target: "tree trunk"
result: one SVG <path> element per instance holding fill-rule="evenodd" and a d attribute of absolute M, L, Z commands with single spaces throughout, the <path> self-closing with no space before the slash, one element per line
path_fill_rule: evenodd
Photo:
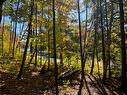
<path fill-rule="evenodd" d="M 23 70 L 26 59 L 27 54 L 27 50 L 29 42 L 30 36 L 30 32 L 32 32 L 32 20 L 33 12 L 34 0 L 31 0 L 31 2 L 30 9 L 31 7 L 30 13 L 31 11 L 29 18 L 28 31 L 28 33 L 25 47 L 23 56 L 22 61 L 22 62 L 19 73 L 17 77 L 19 79 L 21 79 L 22 73 L 23 75 Z"/>
<path fill-rule="evenodd" d="M 37 65 L 37 56 L 38 52 L 37 47 L 37 27 L 38 29 L 37 20 L 37 4 L 36 6 L 36 41 L 35 52 L 36 52 L 35 55 L 35 68 Z"/>
<path fill-rule="evenodd" d="M 103 75 L 102 82 L 105 83 L 106 77 L 106 67 L 105 54 L 105 46 L 104 33 L 103 20 L 103 15 L 102 10 L 103 12 L 102 7 L 102 0 L 100 0 L 100 14 L 101 18 L 100 16 L 101 20 L 101 25 L 102 39 L 102 52 L 103 66 Z"/>
<path fill-rule="evenodd" d="M 50 30 L 48 28 L 48 71 L 50 68 Z M 49 14 L 48 16 L 48 24 L 49 22 Z M 49 8 L 48 11 L 49 13 Z M 50 28 L 49 24 L 48 25 Z"/>
<path fill-rule="evenodd" d="M 53 46 L 54 54 L 54 58 L 55 72 L 55 85 L 56 93 L 54 94 L 58 95 L 59 94 L 58 85 L 58 69 L 57 62 L 56 57 L 57 59 L 56 50 L 56 27 L 55 23 L 56 25 L 55 20 L 56 22 L 55 15 L 55 0 L 52 0 L 52 4 L 53 18 Z"/>
<path fill-rule="evenodd" d="M 96 38 L 97 34 L 97 26 L 98 28 L 97 23 L 98 25 L 97 20 L 97 13 L 98 15 L 97 9 L 96 11 L 95 9 L 96 13 L 94 13 L 94 20 L 95 18 L 94 27 L 95 28 L 94 32 L 95 30 L 94 37 L 93 49 L 92 60 L 92 65 L 90 73 L 92 75 L 93 74 L 94 64 L 95 53 L 96 47 L 96 40 L 97 36 Z M 96 7 L 97 7 L 97 6 L 96 5 Z"/>
<path fill-rule="evenodd" d="M 111 3 L 111 15 L 109 27 L 109 31 L 107 36 L 108 40 L 108 59 L 109 73 L 109 80 L 111 77 L 111 69 L 110 62 L 111 58 L 110 55 L 111 57 L 110 52 L 111 38 L 111 32 L 112 28 L 113 16 L 113 4 L 112 0 L 110 1 Z"/>
<path fill-rule="evenodd" d="M 109 28 L 108 21 L 108 17 L 107 4 L 106 0 L 104 0 L 105 12 L 105 21 L 106 27 L 105 25 L 106 29 L 105 28 L 107 35 L 107 45 L 109 46 L 104 45 L 106 46 L 105 48 L 105 57 L 106 57 L 105 60 L 105 75 L 107 75 L 107 67 L 109 63 L 110 65 L 109 61 L 110 63 L 110 50 L 109 52 L 110 48 L 110 46 L 108 38 L 109 40 Z M 107 47 L 109 47 L 109 48 L 106 48 Z M 108 57 L 108 55 L 109 55 L 109 56 Z"/>
<path fill-rule="evenodd" d="M 122 60 L 121 58 L 122 63 L 122 67 L 121 78 L 121 86 L 122 90 L 126 91 L 127 87 L 126 89 L 127 85 L 126 80 L 127 80 L 126 73 L 126 69 L 127 71 L 126 66 L 127 68 L 126 63 L 126 52 L 125 41 L 125 37 L 124 24 L 124 13 L 123 4 L 123 0 L 119 0 L 120 16 L 120 24 L 121 38 L 121 48 L 122 54 L 121 52 Z"/>
<path fill-rule="evenodd" d="M 78 5 L 78 13 L 79 27 L 79 31 L 80 45 L 80 51 L 81 63 L 82 69 L 81 76 L 82 74 L 81 78 L 80 85 L 78 93 L 78 95 L 81 95 L 83 85 L 84 73 L 84 65 L 83 61 L 84 63 L 83 58 L 82 45 L 82 35 L 81 31 L 82 33 L 81 28 L 81 23 L 80 10 L 80 3 L 79 5 L 80 0 L 77 1 Z"/>

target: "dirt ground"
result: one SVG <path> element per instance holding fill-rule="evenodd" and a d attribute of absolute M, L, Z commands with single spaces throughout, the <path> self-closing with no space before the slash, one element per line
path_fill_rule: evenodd
<path fill-rule="evenodd" d="M 54 95 L 54 78 L 51 73 L 52 72 L 47 72 L 43 74 L 39 74 L 39 72 L 38 71 L 30 70 L 26 70 L 23 75 L 23 78 L 19 80 L 16 79 L 16 75 L 15 74 L 11 74 L 4 71 L 0 71 L 0 95 Z M 85 79 L 83 88 L 82 93 L 82 95 L 125 95 L 125 93 L 124 93 L 119 89 L 120 83 L 118 79 L 115 79 L 107 80 L 105 85 L 102 84 L 100 80 L 97 76 L 93 76 L 88 74 L 85 74 Z M 77 93 L 79 89 L 79 85 L 80 83 L 75 76 L 76 79 L 72 79 L 74 80 L 71 82 L 69 80 L 59 81 L 59 95 L 77 95 Z"/>

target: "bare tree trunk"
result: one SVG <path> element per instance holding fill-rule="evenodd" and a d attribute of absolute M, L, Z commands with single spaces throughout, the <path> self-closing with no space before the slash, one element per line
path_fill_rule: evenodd
<path fill-rule="evenodd" d="M 126 52 L 125 41 L 125 37 L 124 24 L 124 13 L 123 4 L 123 0 L 119 0 L 120 16 L 120 24 L 121 38 L 121 49 L 122 53 L 121 54 L 122 58 L 121 62 L 122 60 L 122 66 L 121 79 L 121 86 L 122 90 L 126 91 L 127 90 L 126 86 L 127 88 L 127 84 L 126 79 L 127 81 L 126 73 L 127 69 L 126 66 L 127 68 L 126 64 L 127 66 L 126 61 Z"/>
<path fill-rule="evenodd" d="M 96 13 L 94 13 L 94 20 L 95 18 L 94 26 L 94 30 L 95 28 L 94 32 L 95 30 L 94 37 L 93 49 L 92 60 L 92 65 L 90 73 L 92 76 L 93 72 L 94 66 L 94 61 L 96 48 L 96 43 L 97 33 L 97 29 L 98 25 L 97 27 L 98 21 L 97 23 L 98 18 L 97 20 L 97 13 L 98 15 L 97 9 L 96 11 L 95 9 Z M 97 5 L 95 3 L 93 4 Z M 96 6 L 96 7 L 97 7 L 98 6 Z"/>
<path fill-rule="evenodd" d="M 35 57 L 35 68 L 37 65 L 37 57 L 38 53 L 37 44 L 37 26 L 38 28 L 37 23 L 37 4 L 36 6 L 36 41 L 35 52 L 36 50 Z"/>
<path fill-rule="evenodd" d="M 50 68 L 50 30 L 48 28 L 48 71 Z M 49 14 L 48 16 L 48 24 L 49 22 Z M 49 8 L 48 11 L 49 13 Z M 49 24 L 48 25 L 49 27 Z"/>
<path fill-rule="evenodd" d="M 30 36 L 30 32 L 32 32 L 32 20 L 33 12 L 34 0 L 31 0 L 31 2 L 30 9 L 31 7 L 30 13 L 31 11 L 29 18 L 28 31 L 27 39 L 24 51 L 22 62 L 19 73 L 17 77 L 19 79 L 20 79 L 23 73 L 23 70 L 26 58 L 28 45 L 29 43 Z"/>
<path fill-rule="evenodd" d="M 102 39 L 102 52 L 103 66 L 103 75 L 102 82 L 105 83 L 106 77 L 106 67 L 105 54 L 105 45 L 104 34 L 103 21 L 103 15 L 102 10 L 103 12 L 102 7 L 102 0 L 100 0 L 100 12 L 101 18 L 100 16 L 101 20 L 101 25 Z"/>
<path fill-rule="evenodd" d="M 55 71 L 55 85 L 56 93 L 54 94 L 58 95 L 59 94 L 58 85 L 58 69 L 57 62 L 56 57 L 57 59 L 56 50 L 56 27 L 55 23 L 56 25 L 55 20 L 56 22 L 55 15 L 55 0 L 52 0 L 52 4 L 53 18 L 53 44 L 54 48 L 53 46 L 54 53 L 54 57 Z"/>
<path fill-rule="evenodd" d="M 109 80 L 111 77 L 111 67 L 110 64 L 111 66 L 110 62 L 111 58 L 110 55 L 111 57 L 110 52 L 111 38 L 111 32 L 112 28 L 113 16 L 113 4 L 112 0 L 110 0 L 111 4 L 111 15 L 109 27 L 109 31 L 107 36 L 108 38 L 108 58 L 109 72 Z"/>
<path fill-rule="evenodd" d="M 84 73 L 84 63 L 83 58 L 82 45 L 82 34 L 81 27 L 81 23 L 80 10 L 80 3 L 79 5 L 80 0 L 77 1 L 78 5 L 78 16 L 79 24 L 79 28 L 80 42 L 80 49 L 81 63 L 82 71 L 81 76 L 82 74 L 81 78 L 80 85 L 78 93 L 78 95 L 83 95 L 81 94 L 83 85 Z"/>

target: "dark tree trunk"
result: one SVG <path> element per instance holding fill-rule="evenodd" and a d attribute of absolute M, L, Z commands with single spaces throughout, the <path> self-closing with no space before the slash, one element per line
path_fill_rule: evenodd
<path fill-rule="evenodd" d="M 50 68 L 50 34 L 48 29 L 48 71 Z"/>
<path fill-rule="evenodd" d="M 35 68 L 37 65 L 37 56 L 38 52 L 37 47 L 37 39 L 36 39 L 36 43 L 35 50 L 36 54 L 35 52 Z M 37 20 L 37 4 L 36 7 L 36 36 L 37 38 L 37 27 L 38 29 Z"/>
<path fill-rule="evenodd" d="M 78 2 L 78 13 L 79 27 L 79 31 L 80 45 L 80 49 L 81 63 L 82 70 L 81 75 L 82 75 L 81 78 L 80 85 L 78 93 L 78 95 L 81 95 L 83 85 L 84 73 L 84 63 L 83 58 L 82 45 L 82 35 L 81 31 L 82 33 L 81 28 L 81 23 L 80 10 L 80 3 L 79 5 L 80 0 L 78 0 L 77 4 Z"/>
<path fill-rule="evenodd" d="M 48 28 L 48 71 L 50 68 L 50 30 Z M 49 14 L 48 16 L 48 24 L 49 22 Z M 49 8 L 48 11 L 49 13 Z M 49 24 L 48 25 L 49 27 Z"/>
<path fill-rule="evenodd" d="M 127 81 L 126 72 L 127 69 L 126 66 L 127 68 L 126 63 L 126 52 L 125 41 L 125 37 L 124 24 L 124 13 L 123 4 L 123 0 L 119 0 L 120 14 L 120 24 L 121 38 L 121 49 L 122 53 L 121 54 L 122 58 L 121 62 L 122 60 L 122 66 L 121 79 L 121 86 L 122 90 L 127 90 L 127 86 L 126 79 Z"/>
<path fill-rule="evenodd" d="M 31 64 L 33 59 L 36 52 L 34 52 L 31 56 L 30 60 L 28 64 L 28 66 Z"/>
<path fill-rule="evenodd" d="M 19 79 L 21 79 L 22 73 L 23 75 L 23 70 L 26 59 L 27 54 L 27 50 L 29 42 L 30 36 L 30 32 L 32 32 L 32 20 L 33 12 L 34 0 L 31 0 L 31 2 L 30 9 L 31 7 L 30 13 L 31 11 L 29 18 L 28 29 L 28 33 L 25 47 L 23 56 L 22 61 L 22 62 L 19 73 L 17 77 Z"/>
<path fill-rule="evenodd" d="M 40 67 L 42 64 L 42 57 L 43 51 L 42 53 L 43 49 L 41 44 L 39 47 L 40 60 Z M 39 28 L 40 34 L 42 30 L 41 26 L 42 27 L 40 24 Z M 40 40 L 40 44 L 42 42 L 43 43 L 41 38 Z"/>
<path fill-rule="evenodd" d="M 109 31 L 108 18 L 108 13 L 107 6 L 107 2 L 108 1 L 104 0 L 105 12 L 105 18 L 104 16 L 105 20 L 105 24 L 106 24 L 105 28 L 107 35 L 106 34 L 107 38 L 107 45 L 109 46 L 104 45 L 106 46 L 105 49 L 105 58 L 106 56 L 105 61 L 105 75 L 107 75 L 107 67 L 110 61 L 110 53 L 108 49 L 108 46 L 110 50 L 109 39 L 108 41 L 109 37 Z M 105 38 L 104 37 L 104 39 L 105 39 Z M 108 57 L 108 55 L 109 55 L 109 56 Z"/>
<path fill-rule="evenodd" d="M 101 18 L 100 16 L 101 20 L 101 25 L 102 39 L 102 52 L 103 66 L 103 75 L 102 82 L 105 83 L 106 77 L 106 67 L 105 54 L 105 46 L 104 33 L 103 20 L 103 15 L 102 10 L 103 12 L 102 7 L 102 0 L 100 0 L 100 14 Z"/>
<path fill-rule="evenodd" d="M 56 27 L 55 23 L 56 25 L 55 20 L 56 22 L 55 15 L 55 0 L 52 0 L 52 4 L 53 18 L 53 46 L 54 54 L 54 58 L 55 72 L 55 85 L 56 93 L 54 94 L 58 95 L 59 94 L 58 85 L 58 69 L 57 62 L 56 57 L 57 59 L 56 50 Z"/>
<path fill-rule="evenodd" d="M 111 38 L 111 32 L 112 28 L 113 16 L 113 4 L 112 0 L 110 0 L 111 4 L 111 15 L 109 27 L 109 31 L 107 36 L 108 40 L 108 59 L 109 73 L 109 80 L 111 77 L 111 69 L 110 62 L 111 58 L 110 55 L 111 57 L 110 52 Z"/>
<path fill-rule="evenodd" d="M 60 53 L 60 65 L 63 66 L 63 55 L 64 54 Z"/>

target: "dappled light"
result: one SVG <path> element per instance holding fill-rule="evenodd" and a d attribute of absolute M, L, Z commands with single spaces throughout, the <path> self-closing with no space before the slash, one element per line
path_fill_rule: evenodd
<path fill-rule="evenodd" d="M 127 91 L 127 25 L 127 0 L 0 0 L 0 95 L 126 95 Z"/>

